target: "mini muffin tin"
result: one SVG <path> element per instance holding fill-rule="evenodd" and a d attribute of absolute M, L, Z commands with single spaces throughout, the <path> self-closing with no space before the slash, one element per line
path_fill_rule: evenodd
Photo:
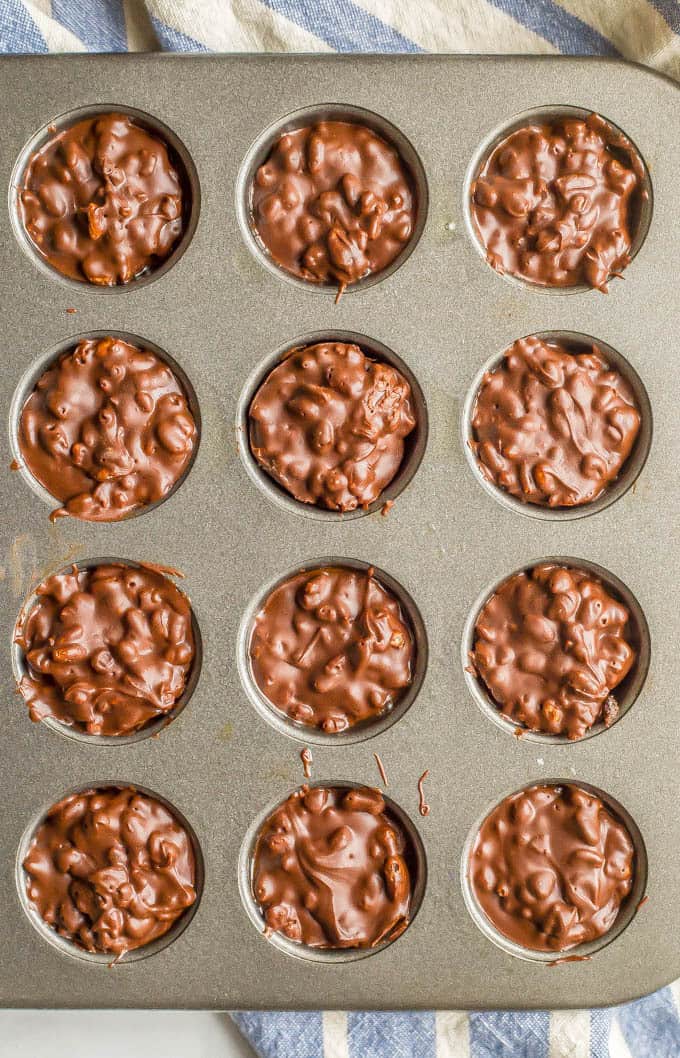
<path fill-rule="evenodd" d="M 4 58 L 1 64 L 4 117 L 0 172 L 9 200 L 0 217 L 0 272 L 5 340 L 3 383 L 3 579 L 5 593 L 0 632 L 5 687 L 0 944 L 4 959 L 0 1003 L 15 1007 L 376 1008 L 506 1008 L 585 1007 L 631 1000 L 680 976 L 680 816 L 676 810 L 679 661 L 677 616 L 680 431 L 676 358 L 680 107 L 673 83 L 639 67 L 598 59 L 375 56 L 133 56 Z M 182 570 L 202 641 L 202 667 L 187 706 L 154 736 L 101 744 L 33 723 L 14 688 L 12 635 L 18 613 L 39 579 L 70 564 L 105 558 L 152 562 Z M 200 416 L 201 444 L 185 480 L 163 503 L 124 522 L 104 525 L 47 517 L 53 506 L 10 461 L 17 456 L 16 423 L 22 396 L 50 356 L 94 333 L 133 335 L 166 355 L 188 381 Z M 653 192 L 652 222 L 634 260 L 608 294 L 538 290 L 497 275 L 482 259 L 468 217 L 469 185 L 481 152 L 522 119 L 572 106 L 600 113 L 628 134 L 647 163 Z M 303 741 L 312 745 L 314 782 L 381 785 L 374 753 L 380 754 L 390 783 L 386 793 L 422 846 L 422 901 L 411 926 L 393 944 L 357 959 L 321 958 L 264 937 L 247 887 L 254 825 L 303 781 Z M 583 335 L 617 352 L 642 388 L 643 428 L 628 478 L 608 505 L 534 517 L 483 485 L 466 454 L 467 418 L 480 372 L 519 337 L 546 332 Z M 108 967 L 46 940 L 22 896 L 21 853 L 42 811 L 69 791 L 90 786 L 131 783 L 164 799 L 187 820 L 201 853 L 203 893 L 192 917 L 162 948 Z M 243 654 L 247 623 L 265 588 L 299 567 L 342 561 L 371 566 L 403 592 L 426 660 L 417 696 L 358 738 L 318 739 L 271 721 L 253 695 Z M 188 233 L 173 261 L 141 281 L 107 291 L 61 279 L 36 258 L 16 222 L 14 180 L 48 125 L 83 116 L 93 109 L 140 111 L 149 126 L 169 131 L 185 163 L 194 201 Z M 490 939 L 469 903 L 464 865 L 475 827 L 501 798 L 525 785 L 555 779 L 583 783 L 611 799 L 631 821 L 640 866 L 632 904 L 593 959 L 547 967 Z M 578 743 L 519 737 L 495 719 L 465 669 L 466 644 L 477 610 L 490 590 L 512 572 L 554 556 L 595 568 L 632 602 L 644 649 L 618 722 Z M 267 263 L 247 226 L 247 178 L 276 131 L 330 115 L 356 117 L 355 108 L 370 112 L 372 126 L 413 149 L 421 208 L 416 239 L 390 273 L 352 288 L 334 305 L 334 289 L 306 287 Z M 343 335 L 405 367 L 418 383 L 422 422 L 404 469 L 384 496 L 396 501 L 385 518 L 377 508 L 349 516 L 300 508 L 260 474 L 243 440 L 248 398 L 277 356 L 293 345 Z M 418 813 L 417 779 L 426 770 L 427 818 Z"/>

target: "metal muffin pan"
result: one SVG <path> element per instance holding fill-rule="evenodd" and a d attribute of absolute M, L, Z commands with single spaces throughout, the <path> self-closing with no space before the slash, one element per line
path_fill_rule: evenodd
<path fill-rule="evenodd" d="M 677 88 L 665 78 L 635 66 L 597 59 L 374 56 L 145 56 L 14 57 L 1 60 L 3 127 L 0 174 L 9 199 L 0 216 L 0 277 L 5 345 L 2 381 L 3 557 L 5 595 L 0 628 L 5 696 L 0 898 L 0 1004 L 19 1007 L 370 1008 L 508 1008 L 583 1007 L 631 1000 L 679 976 L 680 880 L 677 792 L 679 503 L 676 466 L 680 443 L 676 340 L 680 127 Z M 412 598 L 427 636 L 428 662 L 420 692 L 407 710 L 370 738 L 312 745 L 314 781 L 380 785 L 373 753 L 380 753 L 390 782 L 386 793 L 412 823 L 423 844 L 427 881 L 418 916 L 396 942 L 357 961 L 300 959 L 260 935 L 241 897 L 239 866 L 253 823 L 303 781 L 299 739 L 267 722 L 244 688 L 238 645 L 244 617 L 266 584 L 321 557 L 376 565 Z M 104 746 L 70 738 L 30 721 L 13 685 L 12 636 L 18 612 L 37 581 L 49 572 L 104 556 L 180 568 L 202 638 L 203 664 L 191 701 L 157 737 Z M 201 419 L 201 444 L 190 473 L 169 499 L 138 517 L 110 525 L 48 519 L 49 507 L 19 472 L 10 472 L 15 391 L 46 355 L 76 337 L 101 331 L 135 335 L 171 356 L 194 388 Z M 649 454 L 637 480 L 611 504 L 581 518 L 528 518 L 483 489 L 464 452 L 466 398 L 481 368 L 521 336 L 543 331 L 584 333 L 618 352 L 642 381 L 655 421 Z M 607 296 L 580 290 L 570 298 L 506 281 L 487 266 L 470 234 L 466 210 L 471 161 L 502 131 L 531 110 L 566 106 L 597 111 L 623 129 L 643 153 L 653 185 L 653 217 L 635 259 Z M 362 335 L 400 358 L 421 386 L 428 420 L 421 462 L 388 516 L 328 517 L 275 500 L 253 480 L 241 437 L 244 394 L 272 355 L 308 335 Z M 557 554 L 603 567 L 635 597 L 650 631 L 649 667 L 636 699 L 611 729 L 572 745 L 518 738 L 483 713 L 470 691 L 462 659 L 464 632 L 483 592 L 513 571 Z M 338 305 L 265 267 L 244 230 L 243 170 L 270 127 L 338 106 L 364 108 L 405 136 L 421 163 L 427 187 L 427 211 L 418 243 L 391 275 L 346 292 Z M 190 158 L 198 224 L 181 257 L 154 279 L 100 295 L 87 285 L 67 284 L 41 267 L 16 233 L 12 176 L 28 145 L 48 123 L 90 107 L 136 109 L 170 129 Z M 592 960 L 545 968 L 489 941 L 467 910 L 460 868 L 471 829 L 496 802 L 516 788 L 555 777 L 590 785 L 620 804 L 639 830 L 641 861 L 646 853 L 648 901 Z M 21 842 L 40 811 L 71 789 L 114 782 L 138 784 L 173 804 L 193 828 L 205 864 L 202 896 L 193 918 L 162 951 L 109 968 L 65 953 L 34 929 L 17 891 Z M 417 777 L 428 767 L 429 817 L 418 815 Z"/>

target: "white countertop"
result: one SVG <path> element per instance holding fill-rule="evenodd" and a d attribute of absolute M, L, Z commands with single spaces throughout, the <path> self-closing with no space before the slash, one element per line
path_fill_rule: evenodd
<path fill-rule="evenodd" d="M 135 1011 L 0 1011 L 0 1058 L 253 1058 L 254 1053 L 226 1013 Z"/>

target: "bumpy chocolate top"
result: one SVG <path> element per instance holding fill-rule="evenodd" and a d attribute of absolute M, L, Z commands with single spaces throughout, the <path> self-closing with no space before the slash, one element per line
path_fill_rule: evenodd
<path fill-rule="evenodd" d="M 181 385 L 169 366 L 148 350 L 138 349 L 119 338 L 85 339 L 45 371 L 23 408 L 19 428 L 19 443 L 22 456 L 33 476 L 64 505 L 52 517 L 68 514 L 92 521 L 114 521 L 165 497 L 185 471 L 197 442 L 197 429 Z"/>
<path fill-rule="evenodd" d="M 29 902 L 52 930 L 87 951 L 121 955 L 163 936 L 197 899 L 195 858 L 190 837 L 168 808 L 153 798 L 130 788 L 110 788 L 88 789 L 69 796 L 51 808 L 35 834 L 23 863 Z"/>
<path fill-rule="evenodd" d="M 508 273 L 542 285 L 561 288 L 585 283 L 606 293 L 608 279 L 623 270 L 630 262 L 644 188 L 644 166 L 636 150 L 624 136 L 595 114 L 585 120 L 561 119 L 549 124 L 531 125 L 511 133 L 493 150 L 472 186 L 472 213 L 489 262 L 499 273 Z"/>
<path fill-rule="evenodd" d="M 277 265 L 312 283 L 338 283 L 340 291 L 370 273 L 377 273 L 392 263 L 410 239 L 415 225 L 416 203 L 411 176 L 396 150 L 370 129 L 362 125 L 336 121 L 327 121 L 284 134 L 276 143 L 264 164 L 256 172 L 252 192 L 252 221 L 257 234 Z"/>
<path fill-rule="evenodd" d="M 412 683 L 415 646 L 412 632 L 396 597 L 376 579 L 371 569 L 365 572 L 347 567 L 327 567 L 303 571 L 287 579 L 271 592 L 255 619 L 249 650 L 253 676 L 264 696 L 279 710 L 298 722 L 335 734 L 361 722 L 373 719 L 391 709 Z"/>
<path fill-rule="evenodd" d="M 32 156 L 23 177 L 19 199 L 24 227 L 38 251 L 53 268 L 73 279 L 105 286 L 123 284 L 152 269 L 166 259 L 178 243 L 185 225 L 183 213 L 188 210 L 188 198 L 170 159 L 166 144 L 125 115 L 110 113 L 88 118 L 51 136 L 43 147 Z"/>
<path fill-rule="evenodd" d="M 394 367 L 368 359 L 357 345 L 327 342 L 294 350 L 269 374 L 251 402 L 249 414 L 250 447 L 256 461 L 296 500 L 344 512 L 367 506 L 376 500 L 398 471 L 404 457 L 404 439 L 416 426 L 409 383 Z"/>
<path fill-rule="evenodd" d="M 151 567 L 135 568 L 117 562 L 80 571 L 76 566 L 71 571 L 52 575 L 37 588 L 38 602 L 19 622 L 16 639 L 24 653 L 27 672 L 18 685 L 34 722 L 50 716 L 87 734 L 114 736 L 132 734 L 161 716 L 169 714 L 183 693 L 195 654 L 190 605 L 185 595 L 166 577 Z"/>
<path fill-rule="evenodd" d="M 483 472 L 491 482 L 525 502 L 555 508 L 581 505 L 596 499 L 618 475 L 632 449 L 639 430 L 641 418 L 632 388 L 619 372 L 609 366 L 595 345 L 588 351 L 572 353 L 559 343 L 547 343 L 534 336 L 515 342 L 506 353 L 502 364 L 485 375 L 475 401 L 472 417 L 473 440 L 471 444 Z"/>
<path fill-rule="evenodd" d="M 304 787 L 285 800 L 265 822 L 258 837 L 254 858 L 253 893 L 263 912 L 267 933 L 280 932 L 291 940 L 318 948 L 369 948 L 396 937 L 408 926 L 411 908 L 410 843 L 400 824 L 389 814 L 380 791 L 368 788 Z"/>
<path fill-rule="evenodd" d="M 628 830 L 597 797 L 574 785 L 559 786 L 536 786 L 512 795 L 500 803 L 484 821 L 477 836 L 470 859 L 469 874 L 474 893 L 486 917 L 505 937 L 527 948 L 539 951 L 562 951 L 600 937 L 612 927 L 633 886 L 636 856 Z"/>
<path fill-rule="evenodd" d="M 527 572 L 513 575 L 501 585 L 482 608 L 475 625 L 471 661 L 504 716 L 529 729 L 579 739 L 597 722 L 612 723 L 618 714 L 618 704 L 610 692 L 626 677 L 636 657 L 627 607 L 607 592 L 601 580 L 589 572 L 544 563 Z"/>

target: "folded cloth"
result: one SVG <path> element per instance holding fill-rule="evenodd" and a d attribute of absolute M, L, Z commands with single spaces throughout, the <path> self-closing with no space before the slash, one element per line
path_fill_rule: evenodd
<path fill-rule="evenodd" d="M 532 53 L 596 54 L 638 60 L 680 80 L 680 0 L 359 0 L 7 0 L 0 0 L 0 52 L 128 51 L 232 51 Z M 680 1058 L 680 981 L 650 996 L 617 1009 L 561 1012 L 278 1013 L 236 1013 L 234 1019 L 263 1058 Z"/>
<path fill-rule="evenodd" d="M 676 0 L 177 0 L 175 0 L 0 0 L 0 52 L 119 51 L 196 51 L 417 52 L 573 54 L 593 54 L 627 58 L 650 65 L 680 80 L 680 3 Z"/>

